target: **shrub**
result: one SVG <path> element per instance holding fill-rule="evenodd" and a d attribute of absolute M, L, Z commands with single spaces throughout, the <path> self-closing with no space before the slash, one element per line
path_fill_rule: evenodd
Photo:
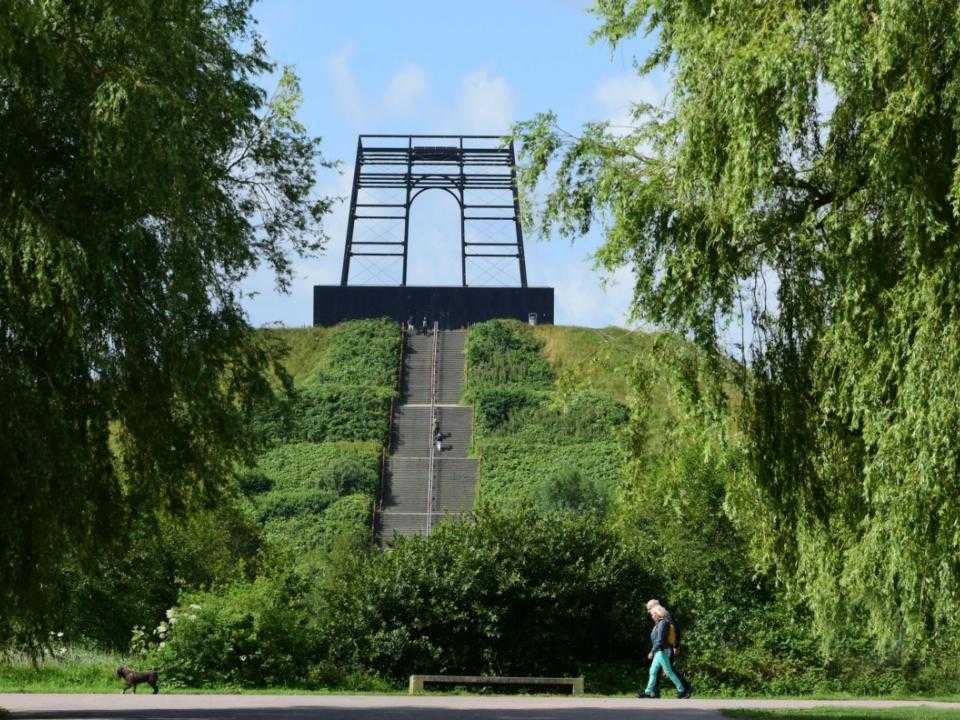
<path fill-rule="evenodd" d="M 375 386 L 318 384 L 306 388 L 297 392 L 293 403 L 290 440 L 303 440 L 311 442 L 359 441 L 374 441 L 383 445 L 387 441 L 390 404 L 397 394 L 393 388 Z"/>
<path fill-rule="evenodd" d="M 379 319 L 350 321 L 337 325 L 330 333 L 327 346 L 314 372 L 305 382 L 306 386 L 323 384 L 373 386 L 396 388 L 397 381 L 400 335 L 398 323 L 385 318 Z"/>
<path fill-rule="evenodd" d="M 466 394 L 466 401 L 472 404 L 475 410 L 475 428 L 478 433 L 494 433 L 502 430 L 512 419 L 525 410 L 537 407 L 549 399 L 549 393 L 515 385 L 502 387 L 474 387 Z"/>
<path fill-rule="evenodd" d="M 301 442 L 278 446 L 261 456 L 252 473 L 255 479 L 244 481 L 246 487 L 261 487 L 267 484 L 271 490 L 288 490 L 317 487 L 327 490 L 336 495 L 360 492 L 372 494 L 376 491 L 379 478 L 380 447 L 374 442 L 344 442 L 322 443 Z"/>
<path fill-rule="evenodd" d="M 285 575 L 232 586 L 222 593 L 187 593 L 172 613 L 167 637 L 158 651 L 157 661 L 164 669 L 166 680 L 175 685 L 196 687 L 205 684 L 223 684 L 241 686 L 292 686 L 304 684 L 318 651 L 318 636 L 310 620 L 310 612 L 302 600 L 305 590 L 293 576 Z"/>
<path fill-rule="evenodd" d="M 400 541 L 392 552 L 376 554 L 355 569 L 341 574 L 325 593 L 322 613 L 328 621 L 324 631 L 332 659 L 345 667 L 354 667 L 398 679 L 411 673 L 436 673 L 550 675 L 576 673 L 582 662 L 634 658 L 643 633 L 643 602 L 656 592 L 646 573 L 623 553 L 615 537 L 587 515 L 480 512 L 475 521 L 442 522 L 431 536 Z"/>
<path fill-rule="evenodd" d="M 485 386 L 518 384 L 533 389 L 551 389 L 554 377 L 552 369 L 540 352 L 542 344 L 526 325 L 511 320 L 493 320 L 472 326 L 468 335 L 465 349 L 467 370 L 467 390 Z"/>
<path fill-rule="evenodd" d="M 277 446 L 260 457 L 257 467 L 245 474 L 240 484 L 250 493 L 260 523 L 309 515 L 319 515 L 342 496 L 356 494 L 372 497 L 378 489 L 380 462 L 380 448 L 374 443 L 341 442 L 337 443 L 294 443 Z M 274 525 L 270 532 L 275 536 L 278 526 Z"/>
<path fill-rule="evenodd" d="M 585 478 L 576 469 L 564 468 L 555 474 L 544 477 L 539 486 L 539 506 L 549 511 L 567 511 L 581 513 L 596 513 L 602 516 L 606 510 L 608 497 L 598 489 L 595 483 Z"/>
<path fill-rule="evenodd" d="M 575 472 L 585 482 L 589 483 L 601 497 L 609 497 L 620 478 L 625 461 L 625 453 L 620 443 L 613 441 L 598 441 L 569 444 L 541 443 L 519 443 L 512 437 L 495 437 L 477 441 L 476 446 L 480 459 L 479 503 L 483 506 L 507 508 L 540 503 L 544 498 L 542 488 L 545 479 L 560 477 L 562 473 Z"/>
<path fill-rule="evenodd" d="M 339 545 L 360 552 L 370 543 L 373 496 L 368 494 L 352 494 L 341 498 L 329 507 L 323 518 L 323 548 L 328 553 Z"/>

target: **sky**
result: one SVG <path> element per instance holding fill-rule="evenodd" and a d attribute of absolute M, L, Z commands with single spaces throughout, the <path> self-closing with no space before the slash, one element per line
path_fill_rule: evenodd
<path fill-rule="evenodd" d="M 252 295 L 244 304 L 253 325 L 309 325 L 312 321 L 312 286 L 339 283 L 357 134 L 363 133 L 505 133 L 512 123 L 549 109 L 557 113 L 561 127 L 574 133 L 585 122 L 604 119 L 623 125 L 632 102 L 660 103 L 666 92 L 662 78 L 639 77 L 634 70 L 634 59 L 645 56 L 652 41 L 642 38 L 612 51 L 605 43 L 590 44 L 589 37 L 596 24 L 585 0 L 485 0 L 479 3 L 425 0 L 388 1 L 262 0 L 253 9 L 272 60 L 293 67 L 300 78 L 305 101 L 299 117 L 311 135 L 321 137 L 324 157 L 343 161 L 342 172 L 318 169 L 320 193 L 342 198 L 324 224 L 330 240 L 321 256 L 297 260 L 290 294 L 277 293 L 272 277 L 265 269 L 250 276 L 243 289 Z M 602 228 L 574 242 L 557 238 L 538 239 L 531 228 L 524 228 L 529 285 L 555 287 L 555 323 L 599 327 L 626 324 L 632 284 L 628 270 L 606 278 L 594 270 L 591 256 L 602 240 Z M 454 203 L 442 193 L 427 193 L 415 202 L 411 219 L 409 284 L 459 284 L 459 216 Z"/>

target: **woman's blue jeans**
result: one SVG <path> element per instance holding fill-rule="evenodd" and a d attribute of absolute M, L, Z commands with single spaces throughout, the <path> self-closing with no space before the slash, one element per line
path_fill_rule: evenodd
<path fill-rule="evenodd" d="M 656 691 L 658 674 L 661 667 L 676 687 L 678 692 L 683 692 L 685 688 L 683 683 L 672 667 L 670 660 L 671 649 L 663 649 L 656 652 L 653 658 L 650 666 L 648 683 L 645 692 L 648 695 L 653 695 Z"/>

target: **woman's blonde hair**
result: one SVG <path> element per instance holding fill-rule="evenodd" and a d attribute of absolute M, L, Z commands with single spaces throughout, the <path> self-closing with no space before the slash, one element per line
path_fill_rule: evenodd
<path fill-rule="evenodd" d="M 668 617 L 669 615 L 668 611 L 663 606 L 658 604 L 649 608 L 649 611 L 654 618 L 659 621 Z"/>

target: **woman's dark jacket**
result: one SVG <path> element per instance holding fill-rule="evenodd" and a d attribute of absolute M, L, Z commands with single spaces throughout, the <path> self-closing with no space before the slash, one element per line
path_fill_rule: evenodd
<path fill-rule="evenodd" d="M 670 646 L 667 641 L 667 631 L 672 620 L 669 616 L 656 622 L 651 633 L 651 642 L 652 646 L 651 653 L 655 653 Z M 677 638 L 679 643 L 679 634 Z"/>

